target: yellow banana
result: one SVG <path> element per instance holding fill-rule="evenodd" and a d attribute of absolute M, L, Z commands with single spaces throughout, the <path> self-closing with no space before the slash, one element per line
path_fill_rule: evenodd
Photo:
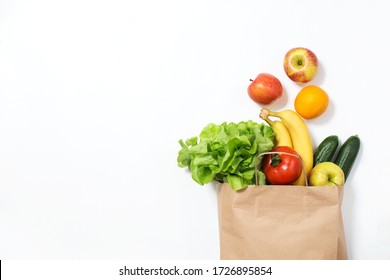
<path fill-rule="evenodd" d="M 289 110 L 284 110 L 279 112 L 275 112 L 268 109 L 263 108 L 260 115 L 277 117 L 281 120 L 288 130 L 290 134 L 292 142 L 293 148 L 300 155 L 303 165 L 304 171 L 302 171 L 300 178 L 293 184 L 297 185 L 306 185 L 307 179 L 313 167 L 313 149 L 312 142 L 307 125 L 301 117 L 295 111 Z"/>
<path fill-rule="evenodd" d="M 276 120 L 272 120 L 267 116 L 260 114 L 260 117 L 270 125 L 275 134 L 275 138 L 274 142 L 275 146 L 287 146 L 291 148 L 293 148 L 293 146 L 290 134 L 288 130 L 282 121 Z"/>

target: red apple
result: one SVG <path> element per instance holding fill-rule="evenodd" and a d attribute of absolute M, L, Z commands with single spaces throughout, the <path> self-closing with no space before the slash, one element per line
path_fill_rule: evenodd
<path fill-rule="evenodd" d="M 262 73 L 257 76 L 255 80 L 251 80 L 251 83 L 248 88 L 248 93 L 251 99 L 257 103 L 261 104 L 266 105 L 271 103 L 282 96 L 282 92 L 283 90 L 281 82 L 274 76 L 270 74 L 266 73 Z"/>
<path fill-rule="evenodd" d="M 293 81 L 299 83 L 306 83 L 312 80 L 317 74 L 318 62 L 317 56 L 310 50 L 306 48 L 301 47 L 297 47 L 292 49 L 287 52 L 284 58 L 284 70 L 288 77 Z"/>

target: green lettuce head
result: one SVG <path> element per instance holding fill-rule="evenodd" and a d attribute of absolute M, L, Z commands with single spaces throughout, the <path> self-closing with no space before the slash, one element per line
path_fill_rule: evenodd
<path fill-rule="evenodd" d="M 178 154 L 177 161 L 179 167 L 188 167 L 192 175 L 192 177 L 198 184 L 203 185 L 213 181 L 226 182 L 230 184 L 233 189 L 238 190 L 246 187 L 251 184 L 255 184 L 255 167 L 256 157 L 261 153 L 266 152 L 272 149 L 274 144 L 274 135 L 273 130 L 268 126 L 250 121 L 235 123 L 224 123 L 217 125 L 212 123 L 207 125 L 201 132 L 199 137 L 191 137 L 185 141 L 179 140 L 181 147 Z M 259 184 L 265 184 L 265 175 L 259 170 Z"/>

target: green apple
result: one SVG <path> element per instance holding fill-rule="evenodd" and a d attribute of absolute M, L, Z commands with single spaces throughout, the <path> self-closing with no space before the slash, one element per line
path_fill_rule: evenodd
<path fill-rule="evenodd" d="M 300 83 L 306 83 L 312 80 L 316 76 L 318 67 L 318 60 L 316 55 L 310 50 L 306 48 L 301 47 L 297 47 L 292 49 L 287 52 L 284 58 L 284 68 L 285 72 L 290 79 L 295 82 Z"/>
<path fill-rule="evenodd" d="M 344 186 L 345 178 L 343 170 L 339 166 L 332 162 L 321 162 L 313 167 L 309 177 L 309 184 L 312 186 Z"/>

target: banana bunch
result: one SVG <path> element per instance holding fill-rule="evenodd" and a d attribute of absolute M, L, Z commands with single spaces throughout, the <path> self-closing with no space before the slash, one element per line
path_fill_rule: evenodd
<path fill-rule="evenodd" d="M 313 167 L 313 150 L 312 141 L 306 124 L 302 118 L 294 111 L 290 110 L 286 110 L 275 112 L 265 108 L 263 108 L 260 113 L 260 117 L 267 122 L 274 131 L 275 135 L 275 146 L 288 146 L 292 148 L 300 155 L 303 166 L 303 170 L 300 177 L 293 185 L 307 185 L 307 179 Z M 268 118 L 271 116 L 280 119 L 274 121 Z"/>

